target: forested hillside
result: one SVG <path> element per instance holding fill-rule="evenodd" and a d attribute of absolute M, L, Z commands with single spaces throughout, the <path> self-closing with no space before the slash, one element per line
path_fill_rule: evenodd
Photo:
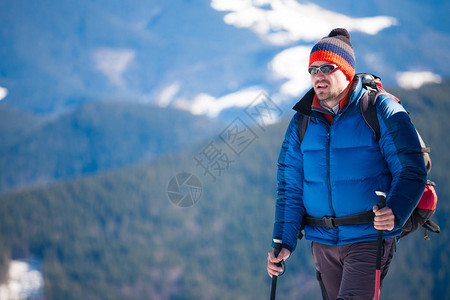
<path fill-rule="evenodd" d="M 194 159 L 210 141 L 178 154 L 168 154 L 153 162 L 145 162 L 92 176 L 54 184 L 49 187 L 32 189 L 1 195 L 0 200 L 0 234 L 2 241 L 0 248 L 1 270 L 3 280 L 10 259 L 29 257 L 42 258 L 45 284 L 44 299 L 265 299 L 269 297 L 270 280 L 265 271 L 267 253 L 270 247 L 276 188 L 276 159 L 291 112 L 285 112 L 286 121 L 263 129 L 253 128 L 258 138 L 238 156 L 232 156 L 233 163 L 214 181 L 203 172 Z M 449 219 L 445 218 L 450 212 L 448 136 L 450 105 L 450 81 L 440 85 L 426 86 L 416 91 L 395 91 L 411 114 L 413 120 L 432 150 L 433 168 L 430 176 L 437 184 L 439 198 L 438 209 L 434 220 L 441 225 L 442 233 L 431 237 L 431 241 L 424 241 L 421 230 L 399 243 L 391 271 L 385 281 L 382 293 L 382 299 L 447 299 L 450 292 L 450 252 Z M 308 242 L 302 241 L 287 262 L 287 273 L 278 280 L 278 298 L 283 299 L 320 299 Z M 182 208 L 171 203 L 167 195 L 168 181 L 181 171 L 196 174 L 202 183 L 202 196 L 194 206 Z M 224 145 L 214 136 L 213 140 L 219 148 Z"/>
<path fill-rule="evenodd" d="M 178 110 L 122 101 L 87 103 L 68 112 L 51 117 L 41 117 L 4 105 L 0 105 L 0 181 L 0 193 L 10 188 L 34 185 L 51 182 L 58 179 L 66 179 L 124 166 L 144 160 L 150 161 L 165 153 L 181 150 L 193 145 L 216 132 L 219 127 L 216 122 L 202 116 L 196 116 Z"/>

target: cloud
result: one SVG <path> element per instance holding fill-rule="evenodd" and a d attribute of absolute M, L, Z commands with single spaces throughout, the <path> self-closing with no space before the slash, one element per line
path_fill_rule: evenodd
<path fill-rule="evenodd" d="M 351 31 L 359 31 L 368 34 L 373 35 L 386 28 L 397 24 L 396 18 L 385 16 L 379 16 L 363 18 L 354 18 L 327 10 L 313 3 L 307 3 L 301 4 L 294 0 L 211 0 L 211 6 L 218 11 L 228 11 L 229 13 L 224 16 L 224 20 L 227 24 L 242 28 L 248 28 L 259 35 L 268 42 L 277 45 L 287 45 L 297 41 L 303 41 L 310 42 L 315 41 L 328 34 L 331 28 L 340 27 L 344 27 Z"/>
<path fill-rule="evenodd" d="M 425 71 L 420 72 L 400 72 L 396 75 L 399 86 L 405 89 L 416 89 L 421 87 L 422 85 L 432 83 L 441 83 L 442 81 L 440 76 L 431 72 Z"/>
<path fill-rule="evenodd" d="M 122 75 L 135 57 L 135 51 L 130 49 L 117 49 L 101 48 L 93 53 L 93 57 L 95 64 L 95 68 L 102 73 L 109 79 L 112 84 L 119 86 L 124 86 L 124 81 Z"/>
<path fill-rule="evenodd" d="M 0 101 L 4 99 L 7 95 L 8 94 L 8 90 L 6 88 L 2 87 L 0 87 Z"/>
<path fill-rule="evenodd" d="M 251 87 L 217 98 L 216 98 L 208 94 L 203 93 L 196 96 L 193 101 L 189 101 L 185 99 L 177 99 L 174 104 L 176 108 L 187 110 L 196 115 L 206 114 L 208 117 L 214 118 L 218 116 L 220 112 L 226 109 L 234 107 L 245 107 L 252 103 L 261 92 L 261 89 L 255 87 Z"/>

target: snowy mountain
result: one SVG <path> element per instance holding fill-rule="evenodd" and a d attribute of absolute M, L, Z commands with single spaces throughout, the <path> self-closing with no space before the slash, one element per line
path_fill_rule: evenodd
<path fill-rule="evenodd" d="M 246 106 L 263 90 L 277 103 L 289 107 L 309 86 L 309 79 L 305 69 L 311 46 L 335 27 L 345 27 L 350 31 L 357 58 L 357 71 L 368 71 L 380 75 L 386 84 L 414 88 L 425 82 L 437 82 L 450 76 L 450 70 L 441 62 L 450 59 L 450 22 L 446 16 L 450 6 L 447 1 L 378 1 L 342 2 L 337 5 L 335 1 L 255 0 L 189 0 L 109 2 L 104 0 L 56 1 L 46 0 L 35 2 L 19 0 L 0 2 L 0 98 L 4 104 L 39 113 L 57 113 L 84 102 L 108 99 L 141 102 L 184 109 L 196 114 L 204 114 L 214 118 L 228 116 L 227 110 Z"/>

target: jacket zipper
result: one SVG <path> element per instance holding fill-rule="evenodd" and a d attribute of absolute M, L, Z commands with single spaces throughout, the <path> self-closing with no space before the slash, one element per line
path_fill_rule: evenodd
<path fill-rule="evenodd" d="M 330 161 L 331 141 L 331 125 L 328 124 L 327 141 L 327 178 L 328 190 L 329 206 L 332 213 L 332 216 L 336 216 L 332 203 L 332 191 L 331 180 Z M 338 243 L 339 239 L 339 227 L 337 227 L 336 230 L 336 238 L 334 243 L 335 245 Z"/>
<path fill-rule="evenodd" d="M 332 193 L 331 188 L 332 190 L 331 183 L 330 164 L 330 149 L 331 145 L 330 141 L 331 137 L 331 126 L 328 126 L 327 139 L 327 178 L 328 190 L 329 206 L 333 216 L 335 216 L 335 212 L 332 205 Z"/>

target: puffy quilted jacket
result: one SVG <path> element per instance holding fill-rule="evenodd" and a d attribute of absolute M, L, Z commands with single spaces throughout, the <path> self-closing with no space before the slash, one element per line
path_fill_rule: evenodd
<path fill-rule="evenodd" d="M 378 201 L 375 191 L 380 190 L 387 192 L 386 205 L 393 210 L 395 217 L 395 228 L 391 231 L 384 231 L 384 238 L 394 237 L 401 233 L 401 228 L 418 202 L 424 190 L 427 176 L 420 145 L 417 135 L 408 115 L 402 106 L 393 99 L 383 95 L 378 98 L 376 105 L 381 134 L 379 142 L 375 140 L 372 130 L 366 123 L 361 114 L 359 102 L 366 91 L 356 76 L 347 100 L 348 104 L 340 110 L 330 125 L 324 117 L 324 111 L 313 109 L 308 127 L 302 142 L 298 139 L 298 111 L 293 117 L 286 132 L 278 160 L 278 185 L 275 220 L 273 238 L 281 239 L 284 248 L 294 251 L 303 219 L 306 214 L 316 217 L 332 216 L 340 217 L 371 210 Z M 305 226 L 305 239 L 332 245 L 339 245 L 377 239 L 377 232 L 371 223 L 360 225 L 346 225 L 331 229 L 318 226 Z"/>

